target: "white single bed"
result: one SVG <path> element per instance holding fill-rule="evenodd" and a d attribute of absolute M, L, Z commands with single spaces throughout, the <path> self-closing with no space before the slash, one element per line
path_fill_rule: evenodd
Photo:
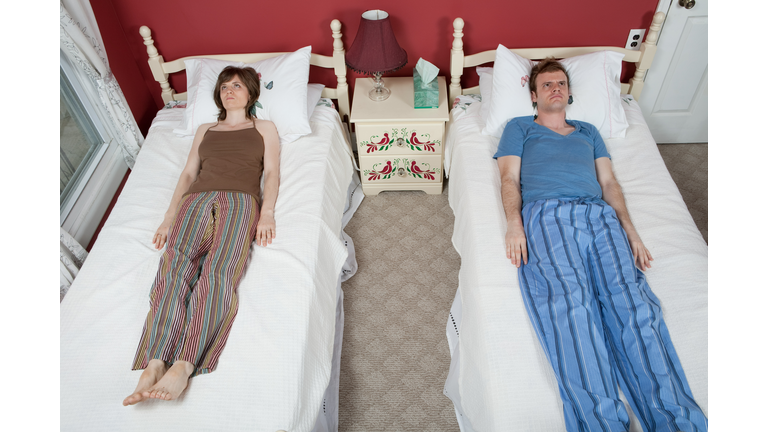
<path fill-rule="evenodd" d="M 346 130 L 328 97 L 337 98 L 342 116 L 349 113 L 340 22 L 333 20 L 334 57 L 312 55 L 311 64 L 335 68 L 339 87 L 325 90 L 309 121 L 313 132 L 290 143 L 281 143 L 279 195 L 276 204 L 277 237 L 269 247 L 252 246 L 251 257 L 238 291 L 240 307 L 215 373 L 193 377 L 187 390 L 175 401 L 150 400 L 125 408 L 120 402 L 135 389 L 141 371 L 130 370 L 149 305 L 149 294 L 161 254 L 151 244 L 152 235 L 162 220 L 193 141 L 172 133 L 182 119 L 185 108 L 164 108 L 155 117 L 135 166 L 115 206 L 74 283 L 61 303 L 60 408 L 61 431 L 141 430 L 335 431 L 338 424 L 338 381 L 343 323 L 341 282 L 356 272 L 353 244 L 342 230 L 364 196 L 354 169 Z M 155 77 L 167 81 L 167 73 L 184 69 L 183 61 L 169 62 L 176 70 L 158 69 L 164 67 L 147 29 L 142 28 Z M 161 84 L 165 101 L 184 100 L 184 94 L 176 95 L 166 82 Z M 262 59 L 282 53 L 251 55 Z M 216 56 L 239 61 L 242 56 Z"/>
<path fill-rule="evenodd" d="M 494 51 L 464 57 L 462 40 L 463 20 L 454 21 L 451 98 L 456 102 L 446 140 L 446 173 L 450 175 L 449 202 L 455 214 L 453 243 L 462 260 L 458 288 L 446 327 L 452 362 L 443 393 L 453 401 L 461 431 L 563 431 L 565 427 L 556 378 L 529 321 L 520 292 L 517 269 L 506 259 L 504 245 L 506 219 L 501 202 L 499 170 L 494 158 L 499 139 L 482 134 L 480 88 L 460 89 L 460 79 L 463 69 L 494 60 Z M 636 100 L 641 89 L 644 70 L 650 65 L 659 28 L 664 17 L 656 15 L 647 40 L 639 52 L 630 50 L 624 60 L 637 62 L 638 70 L 633 81 L 622 86 L 622 103 L 629 125 L 625 137 L 604 140 L 612 157 L 615 174 L 622 187 L 631 217 L 643 240 L 655 259 L 646 275 L 652 290 L 660 298 L 665 319 L 695 399 L 707 415 L 708 409 L 707 247 L 661 157 Z M 538 59 L 551 55 L 561 58 L 607 49 L 603 47 L 510 50 L 524 57 Z M 642 431 L 636 418 L 631 414 L 631 431 Z"/>

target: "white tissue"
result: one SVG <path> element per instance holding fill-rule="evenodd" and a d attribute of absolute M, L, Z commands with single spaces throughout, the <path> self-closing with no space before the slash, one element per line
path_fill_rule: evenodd
<path fill-rule="evenodd" d="M 436 66 L 427 61 L 420 57 L 415 67 L 421 78 L 421 84 L 422 88 L 428 88 L 430 83 L 437 77 L 439 70 Z"/>

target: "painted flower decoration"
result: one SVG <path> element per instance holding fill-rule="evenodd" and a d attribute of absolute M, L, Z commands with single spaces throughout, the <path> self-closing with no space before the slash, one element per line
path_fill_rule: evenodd
<path fill-rule="evenodd" d="M 530 76 L 526 75 L 521 78 L 521 87 L 525 87 L 525 86 L 529 81 L 529 77 Z"/>

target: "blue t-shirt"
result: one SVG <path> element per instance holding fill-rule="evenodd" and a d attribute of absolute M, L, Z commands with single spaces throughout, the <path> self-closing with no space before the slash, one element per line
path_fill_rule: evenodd
<path fill-rule="evenodd" d="M 596 178 L 595 160 L 601 157 L 610 157 L 601 136 L 596 128 L 589 123 L 573 120 L 565 121 L 576 129 L 565 137 L 535 122 L 532 116 L 514 118 L 507 123 L 494 158 L 511 155 L 521 156 L 521 187 L 523 204 L 543 199 L 562 198 L 602 198 L 602 190 Z"/>

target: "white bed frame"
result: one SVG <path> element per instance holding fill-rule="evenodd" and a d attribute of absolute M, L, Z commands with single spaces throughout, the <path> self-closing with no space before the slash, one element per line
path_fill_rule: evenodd
<path fill-rule="evenodd" d="M 643 89 L 646 72 L 650 67 L 656 52 L 656 44 L 665 15 L 663 12 L 657 12 L 653 17 L 651 25 L 645 41 L 641 45 L 639 50 L 631 50 L 623 48 L 606 46 L 596 47 L 573 47 L 510 49 L 510 51 L 528 59 L 539 60 L 547 57 L 564 58 L 605 50 L 614 51 L 624 54 L 623 62 L 635 62 L 636 69 L 633 77 L 626 83 L 621 83 L 621 94 L 629 94 L 638 99 Z M 464 68 L 472 67 L 495 61 L 496 50 L 490 50 L 470 55 L 465 55 L 463 49 L 463 36 L 464 20 L 457 17 L 454 21 L 454 40 L 452 45 L 450 63 L 451 82 L 449 86 L 449 94 L 451 101 L 460 95 L 471 94 L 479 94 L 479 85 L 462 90 L 460 81 Z"/>
<path fill-rule="evenodd" d="M 139 31 L 147 48 L 149 66 L 155 80 L 160 83 L 163 103 L 186 100 L 187 93 L 177 93 L 170 85 L 168 81 L 169 74 L 185 70 L 184 60 L 198 58 L 208 58 L 247 63 L 251 63 L 284 54 L 283 52 L 215 55 L 203 55 L 189 56 L 166 62 L 154 45 L 154 41 L 151 36 L 151 30 L 146 26 L 141 26 Z M 346 75 L 345 52 L 341 38 L 341 22 L 335 18 L 331 23 L 334 51 L 332 56 L 328 56 L 312 53 L 310 59 L 310 64 L 316 66 L 324 68 L 333 68 L 337 79 L 337 88 L 325 87 L 321 96 L 338 100 L 340 118 L 344 121 L 350 116 L 350 105 Z"/>

